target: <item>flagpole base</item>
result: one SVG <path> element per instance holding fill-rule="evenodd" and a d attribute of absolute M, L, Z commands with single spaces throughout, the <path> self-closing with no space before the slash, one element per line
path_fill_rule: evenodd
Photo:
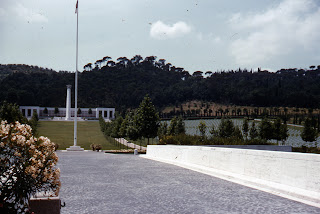
<path fill-rule="evenodd" d="M 82 148 L 79 146 L 70 146 L 70 148 L 65 149 L 68 151 L 84 151 L 84 148 Z"/>

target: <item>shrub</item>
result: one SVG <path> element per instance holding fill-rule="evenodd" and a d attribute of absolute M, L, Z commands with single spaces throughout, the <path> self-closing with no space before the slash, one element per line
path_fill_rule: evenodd
<path fill-rule="evenodd" d="M 90 145 L 91 150 L 92 148 L 92 151 L 95 151 L 95 144 L 93 143 L 91 144 Z"/>
<path fill-rule="evenodd" d="M 60 182 L 59 178 L 60 174 L 60 170 L 55 167 L 58 161 L 58 157 L 55 152 L 55 145 L 47 138 L 42 136 L 36 139 L 32 134 L 32 128 L 28 125 L 21 124 L 18 122 L 9 124 L 5 121 L 2 121 L 0 128 L 0 153 L 1 165 L 0 180 L 1 184 L 0 205 L 6 213 L 23 213 L 27 211 L 29 198 L 37 192 L 45 191 L 46 192 L 52 191 L 57 196 L 60 188 Z"/>
<path fill-rule="evenodd" d="M 101 144 L 94 144 L 93 142 L 90 146 L 90 147 L 92 150 L 93 151 L 98 151 L 102 149 L 102 148 Z"/>

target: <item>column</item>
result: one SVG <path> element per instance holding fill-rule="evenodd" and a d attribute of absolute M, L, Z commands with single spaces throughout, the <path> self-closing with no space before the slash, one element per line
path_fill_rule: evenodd
<path fill-rule="evenodd" d="M 71 120 L 71 87 L 72 87 L 71 85 L 67 85 L 67 91 L 66 106 L 66 115 L 65 120 Z"/>

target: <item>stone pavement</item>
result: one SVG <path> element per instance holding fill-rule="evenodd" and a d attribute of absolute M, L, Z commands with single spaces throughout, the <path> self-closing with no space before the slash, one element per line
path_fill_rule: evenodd
<path fill-rule="evenodd" d="M 67 204 L 61 209 L 61 214 L 84 213 L 96 214 L 103 213 L 162 213 L 166 214 L 173 213 L 247 213 L 320 213 L 320 208 L 314 207 L 267 193 L 183 168 L 176 166 L 142 158 L 131 154 L 107 154 L 99 152 L 66 152 L 58 151 L 59 161 L 58 167 L 61 169 L 61 180 L 62 184 L 60 194 L 60 199 Z"/>

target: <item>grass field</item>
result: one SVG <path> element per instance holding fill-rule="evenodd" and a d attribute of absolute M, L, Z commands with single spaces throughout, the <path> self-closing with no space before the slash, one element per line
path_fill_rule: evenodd
<path fill-rule="evenodd" d="M 63 150 L 73 145 L 74 129 L 74 121 L 39 121 L 38 126 L 38 130 L 39 136 L 43 136 L 47 137 L 52 141 L 59 144 L 59 150 Z M 102 149 L 105 150 L 114 149 L 118 149 L 118 147 L 108 142 L 104 137 L 100 129 L 98 121 L 78 121 L 78 140 L 77 145 L 87 150 L 91 149 L 90 146 L 91 143 L 100 144 L 102 145 Z"/>

